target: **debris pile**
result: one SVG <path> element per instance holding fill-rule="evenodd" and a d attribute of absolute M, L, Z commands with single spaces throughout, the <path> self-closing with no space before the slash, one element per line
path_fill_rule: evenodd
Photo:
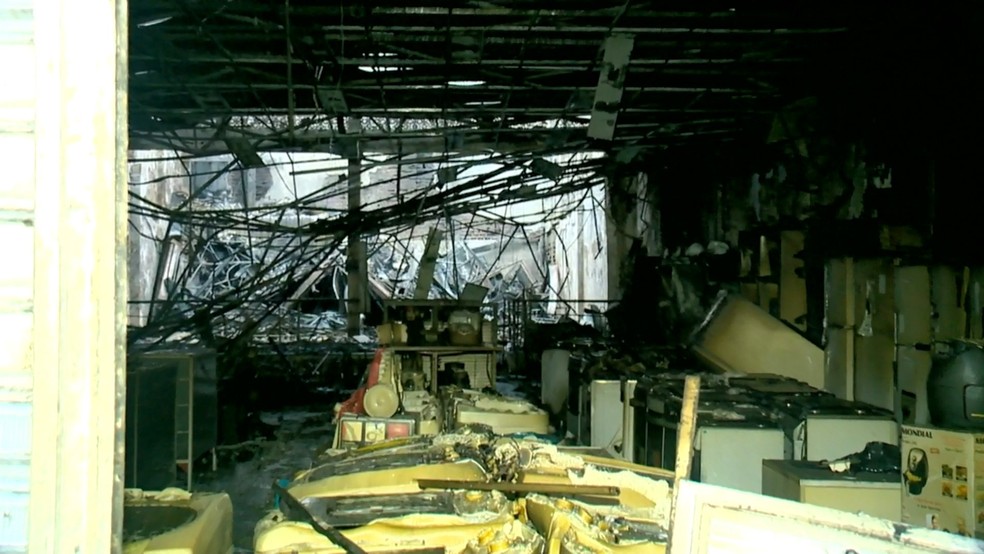
<path fill-rule="evenodd" d="M 326 452 L 311 470 L 301 472 L 289 486 L 278 488 L 279 504 L 257 525 L 253 548 L 259 553 L 397 550 L 441 547 L 447 551 L 538 553 L 548 544 L 565 544 L 569 551 L 635 545 L 658 552 L 665 549 L 671 500 L 670 475 L 654 469 L 600 457 L 564 451 L 554 444 L 465 430 L 456 434 L 395 440 L 369 448 Z"/>

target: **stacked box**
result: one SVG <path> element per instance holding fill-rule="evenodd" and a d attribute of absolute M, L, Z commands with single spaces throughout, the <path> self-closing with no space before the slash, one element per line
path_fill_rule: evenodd
<path fill-rule="evenodd" d="M 913 525 L 944 530 L 953 533 L 968 536 L 984 537 L 984 433 L 954 431 L 922 426 L 902 426 L 902 521 Z"/>

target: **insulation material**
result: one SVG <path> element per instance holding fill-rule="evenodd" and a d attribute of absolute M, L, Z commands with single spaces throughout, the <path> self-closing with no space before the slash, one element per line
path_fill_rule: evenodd
<path fill-rule="evenodd" d="M 666 547 L 666 534 L 661 530 L 666 526 L 644 516 L 637 516 L 635 511 L 617 507 L 592 505 L 561 499 L 553 499 L 540 495 L 529 495 L 523 506 L 530 522 L 546 539 L 547 552 L 553 552 L 558 549 L 562 552 L 617 552 L 621 554 L 663 554 Z"/>
<path fill-rule="evenodd" d="M 205 554 L 226 554 L 232 551 L 233 511 L 232 502 L 227 494 L 192 494 L 179 489 L 166 489 L 162 491 L 145 491 L 138 489 L 127 489 L 124 496 L 123 553 L 128 554 L 144 554 L 186 552 Z"/>
<path fill-rule="evenodd" d="M 472 424 L 479 424 L 489 426 L 495 434 L 508 435 L 516 433 L 534 433 L 545 434 L 549 432 L 549 414 L 526 401 L 496 397 L 466 390 L 456 397 L 453 405 L 454 423 L 457 428 Z"/>
<path fill-rule="evenodd" d="M 616 487 L 623 491 L 631 491 L 643 497 L 650 505 L 650 511 L 649 516 L 662 524 L 668 523 L 672 494 L 670 486 L 666 481 L 648 478 L 630 471 L 611 472 L 600 469 L 588 464 L 581 472 L 568 471 L 568 476 L 572 484 L 584 486 L 611 486 Z"/>
<path fill-rule="evenodd" d="M 392 552 L 442 548 L 449 552 L 463 552 L 471 541 L 487 528 L 499 532 L 505 526 L 513 524 L 514 520 L 511 514 L 488 514 L 483 518 L 436 514 L 424 514 L 382 519 L 365 526 L 343 531 L 343 535 L 368 552 Z M 254 548 L 258 554 L 282 554 L 295 552 L 344 553 L 343 549 L 335 545 L 307 524 L 287 521 L 275 512 L 257 524 L 257 532 Z"/>

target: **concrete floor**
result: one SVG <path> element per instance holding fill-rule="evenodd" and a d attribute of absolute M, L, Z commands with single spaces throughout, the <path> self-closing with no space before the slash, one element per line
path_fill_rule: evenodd
<path fill-rule="evenodd" d="M 231 496 L 234 512 L 233 540 L 236 554 L 252 552 L 253 527 L 273 506 L 272 484 L 280 479 L 292 479 L 297 472 L 311 467 L 318 452 L 331 445 L 334 429 L 333 402 L 326 402 L 315 407 L 292 407 L 284 410 L 261 413 L 258 422 L 254 420 L 255 429 L 241 430 L 243 435 L 258 437 L 238 445 L 224 446 L 219 449 L 219 469 L 215 472 L 201 470 L 196 478 L 196 490 L 204 492 L 226 492 Z M 528 385 L 520 382 L 505 379 L 496 384 L 498 391 L 507 396 L 526 397 Z"/>
<path fill-rule="evenodd" d="M 296 472 L 311 467 L 317 452 L 330 444 L 334 428 L 330 408 L 321 407 L 319 411 L 296 410 L 274 413 L 265 413 L 260 416 L 273 436 L 245 443 L 236 449 L 225 447 L 220 454 L 220 467 L 217 472 L 203 474 L 198 481 L 198 490 L 203 491 L 221 491 L 230 494 L 234 509 L 233 539 L 236 553 L 252 553 L 253 527 L 273 505 L 272 484 L 279 479 L 291 479 Z M 234 461 L 233 456 L 238 456 L 241 461 Z"/>

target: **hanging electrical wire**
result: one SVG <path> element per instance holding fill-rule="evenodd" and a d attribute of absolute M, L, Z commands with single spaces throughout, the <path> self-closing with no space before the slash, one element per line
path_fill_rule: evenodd
<path fill-rule="evenodd" d="M 169 276 L 166 294 L 157 295 L 162 283 L 156 281 L 147 322 L 130 333 L 132 342 L 160 341 L 177 332 L 192 329 L 200 335 L 233 340 L 248 338 L 262 328 L 274 327 L 294 315 L 288 302 L 299 283 L 309 280 L 328 265 L 340 264 L 346 236 L 377 236 L 368 247 L 369 256 L 401 250 L 405 259 L 414 230 L 423 225 L 452 221 L 457 229 L 502 233 L 509 229 L 509 238 L 489 265 L 476 269 L 474 253 L 461 252 L 466 269 L 455 268 L 453 281 L 440 284 L 446 293 L 456 294 L 464 277 L 484 279 L 522 227 L 559 221 L 584 201 L 562 202 L 564 197 L 602 183 L 601 159 L 572 156 L 566 160 L 563 177 L 555 181 L 531 170 L 528 162 L 541 156 L 531 153 L 524 155 L 499 156 L 447 155 L 443 160 L 454 164 L 460 175 L 470 170 L 490 169 L 438 187 L 427 186 L 434 181 L 435 166 L 412 156 L 389 157 L 366 164 L 363 173 L 398 164 L 401 170 L 396 178 L 370 178 L 362 190 L 368 196 L 379 196 L 362 204 L 357 216 L 328 206 L 329 202 L 342 200 L 347 193 L 346 178 L 302 194 L 296 190 L 297 169 L 288 172 L 293 185 L 289 200 L 274 203 L 246 202 L 245 177 L 239 176 L 241 203 L 210 194 L 219 180 L 241 170 L 232 160 L 215 172 L 190 170 L 195 161 L 179 155 L 136 158 L 133 162 L 146 164 L 149 158 L 180 162 L 183 172 L 133 181 L 130 192 L 130 217 L 156 221 L 165 226 L 164 238 L 177 226 L 184 237 L 182 256 L 187 260 L 181 272 Z M 176 178 L 188 183 L 204 181 L 173 207 L 151 199 L 153 190 Z M 396 179 L 425 184 L 414 189 L 405 187 L 402 200 L 384 193 Z M 525 214 L 525 222 L 508 215 L 509 208 L 521 204 L 528 207 L 539 202 L 543 209 Z M 418 171 L 402 171 L 411 164 L 423 167 Z M 546 279 L 546 272 L 538 265 L 539 278 Z M 452 245 L 452 259 L 458 255 L 458 245 Z M 406 276 L 396 274 L 395 279 L 407 281 Z"/>

